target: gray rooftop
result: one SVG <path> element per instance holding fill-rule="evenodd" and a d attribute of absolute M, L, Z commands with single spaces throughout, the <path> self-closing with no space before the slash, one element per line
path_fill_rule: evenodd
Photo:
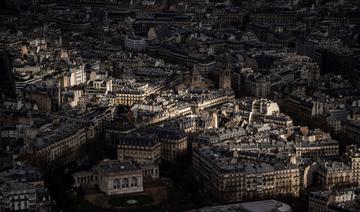
<path fill-rule="evenodd" d="M 94 167 L 96 169 L 100 172 L 118 172 L 135 171 L 139 170 L 141 169 L 137 166 L 131 161 L 127 161 L 109 160 L 105 160 L 101 162 Z"/>

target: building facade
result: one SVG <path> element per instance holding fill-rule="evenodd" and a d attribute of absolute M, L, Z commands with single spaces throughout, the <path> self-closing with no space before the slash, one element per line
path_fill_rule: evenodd
<path fill-rule="evenodd" d="M 146 45 L 146 43 L 145 39 L 140 37 L 134 36 L 127 36 L 125 39 L 125 47 L 131 50 L 140 51 L 144 50 Z"/>
<path fill-rule="evenodd" d="M 318 212 L 333 211 L 328 207 L 333 204 L 338 204 L 345 203 L 353 201 L 357 198 L 358 198 L 358 191 L 356 191 L 356 189 L 351 188 L 349 189 L 343 189 L 336 191 L 331 191 L 327 190 L 323 191 L 310 192 L 309 197 L 309 212 Z M 334 210 L 337 211 L 339 210 Z"/>
<path fill-rule="evenodd" d="M 342 162 L 332 161 L 334 162 L 325 162 L 324 164 L 320 164 L 318 174 L 319 174 L 318 179 L 318 184 L 322 186 L 325 189 L 329 189 L 338 188 L 344 186 L 348 186 L 352 184 L 353 176 L 352 170 L 349 166 Z"/>
<path fill-rule="evenodd" d="M 158 164 L 161 159 L 161 143 L 158 137 L 154 134 L 145 134 L 141 135 L 137 134 L 128 134 L 124 135 L 117 135 L 117 153 L 118 159 L 122 161 L 124 160 L 131 159 L 140 164 Z"/>
<path fill-rule="evenodd" d="M 264 163 L 245 164 L 236 162 L 237 159 L 232 156 L 232 153 L 224 150 L 218 151 L 207 148 L 201 148 L 203 149 L 196 150 L 193 155 L 193 164 L 196 177 L 215 198 L 221 201 L 229 201 L 227 202 L 242 201 L 247 199 L 260 198 L 264 198 L 270 196 L 284 195 L 299 196 L 300 188 L 300 173 L 298 168 L 282 166 L 281 168 Z"/>
<path fill-rule="evenodd" d="M 44 184 L 43 177 L 39 169 L 29 166 L 22 165 L 18 166 L 18 165 L 12 169 L 8 170 L 4 172 L 0 173 L 0 211 L 51 211 L 52 200 L 48 191 Z"/>
<path fill-rule="evenodd" d="M 75 181 L 75 186 L 94 186 L 100 188 L 98 189 L 108 195 L 115 195 L 132 193 L 143 192 L 143 173 L 140 167 L 139 167 L 130 161 L 104 160 L 96 165 L 89 171 L 73 173 L 73 177 Z"/>
<path fill-rule="evenodd" d="M 352 146 L 348 146 L 346 150 L 345 156 L 347 160 L 350 165 L 353 175 L 353 185 L 356 186 L 360 186 L 360 148 L 356 145 L 350 145 Z"/>
<path fill-rule="evenodd" d="M 162 127 L 158 127 L 155 131 L 156 135 L 159 137 L 161 144 L 161 158 L 165 160 L 172 161 L 174 161 L 182 156 L 186 155 L 188 150 L 188 142 L 187 135 L 182 131 L 177 130 L 177 129 Z"/>

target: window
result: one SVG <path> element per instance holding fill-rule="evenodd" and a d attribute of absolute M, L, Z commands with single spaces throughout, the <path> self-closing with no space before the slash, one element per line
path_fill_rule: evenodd
<path fill-rule="evenodd" d="M 131 187 L 137 187 L 138 185 L 138 181 L 136 177 L 133 177 L 131 180 Z"/>
<path fill-rule="evenodd" d="M 120 187 L 120 181 L 117 179 L 116 178 L 113 182 L 113 189 L 119 189 Z"/>
<path fill-rule="evenodd" d="M 122 181 L 122 188 L 128 188 L 129 186 L 129 182 L 128 178 L 124 178 Z"/>

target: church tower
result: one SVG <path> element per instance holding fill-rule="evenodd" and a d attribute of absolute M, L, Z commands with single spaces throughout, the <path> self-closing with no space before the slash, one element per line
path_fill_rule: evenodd
<path fill-rule="evenodd" d="M 192 71 L 191 80 L 191 87 L 196 88 L 196 87 L 200 87 L 202 83 L 202 78 L 200 72 L 196 66 L 195 65 Z"/>
<path fill-rule="evenodd" d="M 231 70 L 230 63 L 228 60 L 225 70 L 221 71 L 219 74 L 219 89 L 231 89 Z"/>

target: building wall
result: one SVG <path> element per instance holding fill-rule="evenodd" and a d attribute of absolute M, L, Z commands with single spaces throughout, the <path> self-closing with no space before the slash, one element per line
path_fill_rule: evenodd
<path fill-rule="evenodd" d="M 188 147 L 187 142 L 187 138 L 185 135 L 185 137 L 178 139 L 172 140 L 174 139 L 160 139 L 161 143 L 161 153 L 162 159 L 164 159 L 170 161 L 174 161 L 181 156 L 187 153 L 187 149 Z"/>
<path fill-rule="evenodd" d="M 348 123 L 343 126 L 343 131 L 346 136 L 354 141 L 358 144 L 360 144 L 360 122 L 358 121 L 355 123 Z"/>
<path fill-rule="evenodd" d="M 99 189 L 103 192 L 108 195 L 116 195 L 130 193 L 142 192 L 143 190 L 143 181 L 142 172 L 140 171 L 141 172 L 122 174 L 115 174 L 109 175 L 101 173 L 99 173 Z"/>
<path fill-rule="evenodd" d="M 306 158 L 315 159 L 320 156 L 338 156 L 339 154 L 339 145 L 331 144 L 327 145 L 323 145 L 305 146 L 296 146 L 295 149 L 295 153 L 297 158 Z"/>
<path fill-rule="evenodd" d="M 355 145 L 350 145 L 352 146 L 348 146 L 346 151 L 345 156 L 350 165 L 353 175 L 353 185 L 356 186 L 360 186 L 360 149 L 359 147 Z"/>
<path fill-rule="evenodd" d="M 161 146 L 160 142 L 155 145 L 151 147 L 140 146 L 132 145 L 134 146 L 122 145 L 118 145 L 117 151 L 117 155 L 119 160 L 125 160 L 129 158 L 133 159 L 135 161 L 140 164 L 153 164 L 160 160 L 161 158 Z"/>
<path fill-rule="evenodd" d="M 141 93 L 136 94 L 130 93 L 117 93 L 113 103 L 115 104 L 113 105 L 123 105 L 132 106 L 139 102 L 141 102 L 145 99 L 146 95 Z"/>
<path fill-rule="evenodd" d="M 196 177 L 214 197 L 221 201 L 240 201 L 248 199 L 270 197 L 268 196 L 285 195 L 299 196 L 300 188 L 300 174 L 298 168 L 272 171 L 265 171 L 261 173 L 249 173 L 243 172 L 223 173 L 211 163 L 213 161 L 208 161 L 199 154 L 195 152 L 193 156 L 193 164 L 195 171 L 195 175 Z"/>
<path fill-rule="evenodd" d="M 309 212 L 326 212 L 327 210 L 327 202 L 328 204 L 327 200 L 323 200 L 311 197 L 309 197 Z"/>
<path fill-rule="evenodd" d="M 341 169 L 332 171 L 323 169 L 320 168 L 319 171 L 319 178 L 318 176 L 319 184 L 325 189 L 331 189 L 335 187 L 347 186 L 352 184 L 352 177 L 353 175 L 351 169 Z"/>
<path fill-rule="evenodd" d="M 73 177 L 75 181 L 75 186 L 85 186 L 98 187 L 100 191 L 101 191 L 108 195 L 115 195 L 131 193 L 143 192 L 143 171 L 140 169 L 131 171 L 107 172 L 89 171 L 74 173 Z"/>
<path fill-rule="evenodd" d="M 63 139 L 37 151 L 36 150 L 35 157 L 36 163 L 47 166 L 48 165 L 55 161 L 61 161 L 66 164 L 78 159 L 79 153 L 80 148 L 85 144 L 87 140 L 86 135 L 86 130 L 82 128 L 74 134 L 71 135 Z"/>

